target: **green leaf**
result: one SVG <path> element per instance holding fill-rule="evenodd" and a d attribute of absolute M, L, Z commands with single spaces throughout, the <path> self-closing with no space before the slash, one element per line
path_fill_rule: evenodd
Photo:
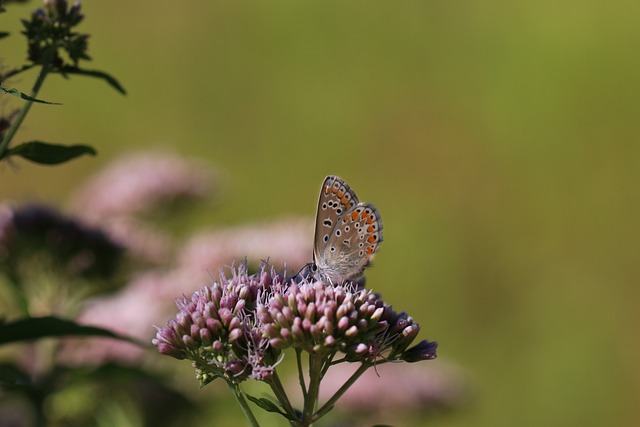
<path fill-rule="evenodd" d="M 64 75 L 68 74 L 72 74 L 83 75 L 97 78 L 105 80 L 108 84 L 122 94 L 126 96 L 126 91 L 123 86 L 119 83 L 117 79 L 107 73 L 101 71 L 95 70 L 87 70 L 74 66 L 65 66 L 60 68 L 59 72 Z"/>
<path fill-rule="evenodd" d="M 93 147 L 85 145 L 63 145 L 47 143 L 39 141 L 31 141 L 13 147 L 7 151 L 6 156 L 19 156 L 36 163 L 51 165 L 63 163 L 85 154 L 95 156 L 97 153 Z"/>
<path fill-rule="evenodd" d="M 270 400 L 265 398 L 257 398 L 246 393 L 247 398 L 252 402 L 261 408 L 269 412 L 277 413 L 290 420 L 294 421 L 298 420 L 296 418 L 280 410 L 276 404 Z"/>
<path fill-rule="evenodd" d="M 0 364 L 0 384 L 4 386 L 17 386 L 30 384 L 31 380 L 30 375 L 25 372 L 18 366 L 12 363 L 6 362 Z"/>
<path fill-rule="evenodd" d="M 22 99 L 33 102 L 54 105 L 61 105 L 61 103 L 53 102 L 46 101 L 34 98 L 14 88 L 7 88 L 3 86 L 0 86 L 0 92 L 21 98 Z"/>
<path fill-rule="evenodd" d="M 85 336 L 106 337 L 126 341 L 143 347 L 147 345 L 133 338 L 123 336 L 102 328 L 82 325 L 70 320 L 63 319 L 52 316 L 44 317 L 30 317 L 19 319 L 10 323 L 0 322 L 0 344 L 4 344 L 23 341 L 27 341 L 51 337 L 76 336 Z"/>

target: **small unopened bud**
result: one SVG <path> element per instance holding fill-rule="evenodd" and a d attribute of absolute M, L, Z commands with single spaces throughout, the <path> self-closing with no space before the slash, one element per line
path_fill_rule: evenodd
<path fill-rule="evenodd" d="M 211 332 L 207 329 L 203 328 L 204 329 L 200 329 L 200 338 L 202 342 L 205 346 L 211 345 L 213 337 L 212 336 Z"/>
<path fill-rule="evenodd" d="M 228 338 L 230 343 L 232 343 L 239 339 L 243 334 L 242 330 L 238 328 L 230 331 L 229 336 Z"/>

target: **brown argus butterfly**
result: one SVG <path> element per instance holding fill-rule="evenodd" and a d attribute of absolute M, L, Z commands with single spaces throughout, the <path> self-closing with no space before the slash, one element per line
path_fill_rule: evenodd
<path fill-rule="evenodd" d="M 382 241 L 382 223 L 379 213 L 373 204 L 359 202 L 355 193 L 344 180 L 336 176 L 327 176 L 322 185 L 317 208 L 314 239 L 313 262 L 308 265 L 311 275 L 317 280 L 321 280 L 334 285 L 342 284 L 346 281 L 359 280 Z"/>

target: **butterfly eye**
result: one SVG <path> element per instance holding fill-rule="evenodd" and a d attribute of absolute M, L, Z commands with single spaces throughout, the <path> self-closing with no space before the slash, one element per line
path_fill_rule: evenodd
<path fill-rule="evenodd" d="M 318 271 L 318 267 L 316 263 L 313 263 L 311 266 L 311 271 L 315 273 L 316 272 Z"/>

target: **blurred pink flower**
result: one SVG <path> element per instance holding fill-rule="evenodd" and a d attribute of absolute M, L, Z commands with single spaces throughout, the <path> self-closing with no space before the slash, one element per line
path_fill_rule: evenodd
<path fill-rule="evenodd" d="M 214 189 L 216 177 L 209 167 L 199 161 L 185 159 L 171 153 L 160 151 L 145 151 L 123 156 L 117 159 L 82 185 L 71 198 L 71 205 L 82 217 L 93 220 L 99 220 L 116 215 L 130 215 L 150 211 L 159 205 L 182 198 L 202 198 L 209 195 Z"/>
<path fill-rule="evenodd" d="M 460 404 L 468 395 L 468 384 L 461 371 L 454 366 L 442 362 L 425 364 L 387 363 L 368 370 L 352 385 L 339 401 L 337 408 L 349 412 L 365 413 L 376 418 L 376 423 L 386 414 L 393 415 L 389 422 L 398 422 L 397 413 L 415 413 L 432 408 L 448 408 Z M 354 364 L 341 364 L 330 368 L 322 382 L 320 401 L 326 401 L 337 391 L 358 367 Z"/>
<path fill-rule="evenodd" d="M 179 254 L 178 267 L 172 270 L 155 270 L 145 272 L 136 277 L 117 294 L 94 299 L 87 303 L 77 320 L 83 324 L 103 327 L 148 342 L 155 332 L 151 326 L 163 324 L 168 315 L 176 310 L 174 300 L 184 294 L 189 295 L 211 281 L 211 277 L 217 277 L 219 270 L 246 257 L 258 265 L 261 259 L 269 258 L 274 265 L 282 265 L 286 262 L 292 274 L 311 258 L 311 221 L 306 218 L 293 218 L 264 224 L 232 228 L 198 234 L 191 238 Z M 82 340 L 74 339 L 68 341 L 61 356 L 69 363 L 99 363 L 106 360 L 134 361 L 141 356 L 142 351 L 133 345 L 113 340 L 103 339 Z"/>
<path fill-rule="evenodd" d="M 71 198 L 70 205 L 75 214 L 92 223 L 101 226 L 114 240 L 140 259 L 157 264 L 166 262 L 171 254 L 172 244 L 170 237 L 161 231 L 146 225 L 136 215 L 148 212 L 179 199 L 192 199 L 203 198 L 216 190 L 216 174 L 202 162 L 183 158 L 171 153 L 160 151 L 147 151 L 124 156 L 116 160 L 95 175 L 79 188 Z"/>
<path fill-rule="evenodd" d="M 96 298 L 89 301 L 76 319 L 77 323 L 105 328 L 117 333 L 136 338 L 147 344 L 155 333 L 152 324 L 161 325 L 170 313 L 175 311 L 175 299 L 184 293 L 190 294 L 204 284 L 187 270 L 173 270 L 171 271 L 150 271 L 140 274 L 118 293 L 109 296 Z M 75 339 L 68 339 L 60 353 L 60 359 L 71 364 L 97 364 L 110 360 L 130 362 L 139 359 L 146 350 L 125 342 L 111 339 Z"/>
<path fill-rule="evenodd" d="M 269 223 L 248 225 L 201 233 L 196 235 L 186 242 L 183 248 L 178 254 L 178 263 L 182 268 L 197 271 L 210 271 L 217 274 L 218 270 L 246 257 L 250 264 L 259 265 L 261 260 L 269 259 L 269 263 L 279 268 L 286 263 L 289 274 L 293 274 L 312 258 L 312 222 L 307 218 L 303 217 L 297 218 L 293 217 L 277 220 Z"/>
<path fill-rule="evenodd" d="M 168 261 L 173 249 L 172 244 L 172 240 L 169 236 L 146 225 L 134 217 L 119 216 L 101 221 L 101 225 L 110 238 L 127 249 L 130 254 L 145 261 L 158 264 Z"/>

